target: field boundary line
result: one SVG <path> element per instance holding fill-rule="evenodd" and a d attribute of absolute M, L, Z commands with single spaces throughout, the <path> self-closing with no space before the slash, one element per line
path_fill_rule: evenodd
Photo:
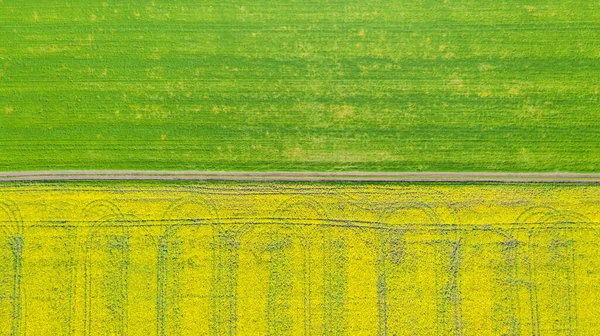
<path fill-rule="evenodd" d="M 600 184 L 600 174 L 556 173 L 499 173 L 477 172 L 251 172 L 159 171 L 108 170 L 102 171 L 69 170 L 67 171 L 38 171 L 16 172 L 0 172 L 0 182 L 53 181 L 133 180 L 198 181 L 221 181 L 304 182 L 445 182 L 461 182 L 532 183 L 579 183 Z"/>

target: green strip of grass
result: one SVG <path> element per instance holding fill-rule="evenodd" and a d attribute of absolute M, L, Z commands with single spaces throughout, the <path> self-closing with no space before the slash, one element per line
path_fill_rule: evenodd
<path fill-rule="evenodd" d="M 600 4 L 596 1 L 454 1 L 226 1 L 5 1 L 0 2 L 0 170 L 110 169 L 288 171 L 312 170 L 415 171 L 540 171 L 599 172 L 600 165 Z"/>

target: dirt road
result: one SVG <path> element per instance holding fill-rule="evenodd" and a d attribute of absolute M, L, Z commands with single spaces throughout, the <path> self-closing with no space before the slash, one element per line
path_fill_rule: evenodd
<path fill-rule="evenodd" d="M 0 172 L 0 182 L 31 181 L 64 181 L 87 180 L 164 180 L 215 181 L 303 181 L 316 182 L 320 181 L 359 182 L 483 182 L 516 183 L 542 182 L 551 183 L 600 183 L 600 174 L 550 173 L 491 173 L 479 172 L 467 173 L 445 172 L 210 172 L 188 171 L 138 171 L 117 170 L 113 171 L 41 171 L 19 172 Z"/>

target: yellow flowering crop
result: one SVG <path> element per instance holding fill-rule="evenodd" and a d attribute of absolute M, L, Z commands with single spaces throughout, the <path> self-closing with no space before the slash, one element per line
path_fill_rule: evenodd
<path fill-rule="evenodd" d="M 0 334 L 5 335 L 294 335 L 479 335 L 600 334 L 600 230 L 600 187 L 585 185 L 507 184 L 380 184 L 256 183 L 110 183 L 5 184 L 0 186 L 0 219 L 3 228 L 0 249 Z"/>

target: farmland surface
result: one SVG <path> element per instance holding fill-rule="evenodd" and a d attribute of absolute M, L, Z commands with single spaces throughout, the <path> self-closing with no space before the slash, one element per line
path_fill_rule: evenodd
<path fill-rule="evenodd" d="M 87 182 L 83 183 L 5 183 L 0 185 L 0 333 L 7 335 L 299 335 L 316 334 L 339 335 L 596 335 L 600 333 L 600 318 L 596 312 L 600 301 L 600 218 L 600 187 L 580 185 L 435 184 L 195 183 L 138 182 L 135 186 L 124 182 Z"/>
<path fill-rule="evenodd" d="M 0 0 L 0 171 L 81 169 L 279 171 L 479 171 L 598 172 L 600 164 L 600 2 L 583 0 L 471 1 L 441 0 L 367 1 L 112 1 Z"/>

